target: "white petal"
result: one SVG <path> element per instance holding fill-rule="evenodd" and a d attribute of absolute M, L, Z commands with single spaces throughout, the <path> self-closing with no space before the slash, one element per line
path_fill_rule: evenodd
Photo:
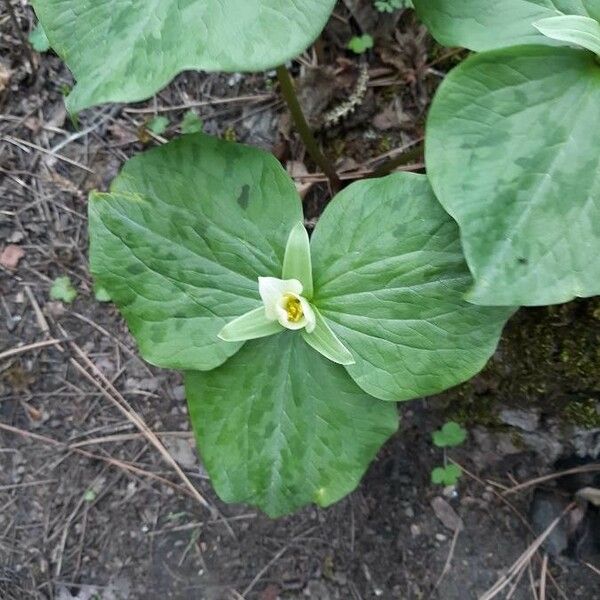
<path fill-rule="evenodd" d="M 303 297 L 299 298 L 304 316 L 303 318 L 304 324 L 308 333 L 312 333 L 314 331 L 316 324 L 316 317 L 313 309 L 309 302 Z"/>
<path fill-rule="evenodd" d="M 264 304 L 267 318 L 274 321 L 279 319 L 279 313 L 277 309 L 281 302 L 283 295 L 287 293 L 291 293 L 298 296 L 302 291 L 302 285 L 297 279 L 283 280 L 272 277 L 258 277 L 259 293 Z"/>

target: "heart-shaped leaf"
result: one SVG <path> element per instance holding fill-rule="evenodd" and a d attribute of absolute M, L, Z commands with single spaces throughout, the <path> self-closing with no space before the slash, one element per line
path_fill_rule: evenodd
<path fill-rule="evenodd" d="M 468 379 L 481 369 L 495 349 L 503 326 L 513 310 L 504 308 L 482 308 L 468 303 L 462 299 L 472 280 L 462 254 L 457 226 L 438 203 L 425 176 L 406 174 L 396 174 L 381 179 L 358 182 L 348 187 L 331 202 L 319 221 L 311 241 L 313 257 L 314 303 L 355 358 L 355 364 L 346 366 L 349 373 L 364 390 L 381 399 L 393 401 L 405 400 L 435 393 Z"/>
<path fill-rule="evenodd" d="M 432 436 L 433 442 L 436 446 L 442 448 L 459 446 L 464 442 L 467 436 L 466 430 L 460 426 L 460 424 L 451 421 L 444 424 L 440 430 L 433 432 Z"/>
<path fill-rule="evenodd" d="M 462 470 L 458 465 L 451 463 L 444 467 L 437 467 L 432 470 L 431 475 L 431 480 L 433 484 L 448 486 L 455 486 L 462 475 Z"/>
<path fill-rule="evenodd" d="M 436 95 L 428 120 L 426 154 L 428 173 L 438 199 L 459 224 L 466 258 L 476 281 L 467 299 L 483 305 L 544 305 L 600 294 L 600 177 L 600 128 L 596 126 L 600 104 L 600 66 L 591 52 L 565 48 L 522 47 L 485 53 L 470 58 L 450 73 Z"/>
<path fill-rule="evenodd" d="M 461 46 L 477 51 L 488 50 L 524 44 L 535 44 L 556 45 L 560 42 L 550 39 L 538 31 L 533 25 L 535 21 L 563 14 L 587 16 L 600 21 L 600 0 L 413 0 L 416 10 L 439 43 L 448 46 Z"/>
<path fill-rule="evenodd" d="M 95 0 L 33 0 L 34 7 L 54 50 L 64 59 L 76 78 L 77 84 L 68 99 L 68 107 L 74 112 L 99 103 L 140 101 L 149 97 L 164 86 L 179 72 L 186 69 L 200 69 L 210 71 L 258 71 L 277 66 L 299 54 L 312 43 L 324 26 L 335 4 L 335 0 L 305 0 L 301 1 L 262 0 L 135 0 L 124 2 L 99 2 Z"/>
<path fill-rule="evenodd" d="M 160 366 L 183 369 L 212 369 L 237 351 L 242 344 L 222 341 L 216 336 L 227 322 L 261 305 L 257 290 L 257 277 L 272 275 L 280 278 L 286 244 L 290 230 L 302 217 L 301 203 L 292 181 L 273 156 L 258 150 L 197 134 L 187 136 L 130 160 L 113 184 L 113 194 L 93 194 L 89 206 L 91 271 L 123 313 L 145 359 Z"/>
<path fill-rule="evenodd" d="M 307 345 L 299 334 L 285 332 L 275 336 L 250 342 L 222 366 L 210 372 L 186 374 L 186 389 L 191 417 L 202 457 L 217 493 L 225 502 L 242 502 L 256 505 L 273 518 L 312 502 L 326 507 L 354 489 L 379 448 L 396 429 L 398 419 L 395 405 L 370 398 L 348 376 L 344 368 L 326 359 Z"/>

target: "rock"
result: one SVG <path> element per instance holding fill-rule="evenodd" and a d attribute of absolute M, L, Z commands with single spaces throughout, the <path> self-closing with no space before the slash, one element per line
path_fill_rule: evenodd
<path fill-rule="evenodd" d="M 578 491 L 577 497 L 589 502 L 595 506 L 600 508 L 600 489 L 596 488 L 589 487 L 585 487 Z"/>
<path fill-rule="evenodd" d="M 542 534 L 554 520 L 562 514 L 570 502 L 568 498 L 559 496 L 552 491 L 536 490 L 533 497 L 530 507 L 530 516 L 533 528 L 536 535 Z M 568 538 L 566 520 L 562 519 L 551 532 L 543 543 L 543 547 L 550 556 L 557 558 L 562 556 L 568 546 Z"/>
<path fill-rule="evenodd" d="M 540 419 L 540 414 L 536 411 L 504 409 L 499 412 L 499 417 L 502 422 L 513 427 L 515 427 L 528 432 L 532 432 L 536 431 L 539 425 Z"/>
<path fill-rule="evenodd" d="M 331 596 L 326 586 L 322 581 L 318 580 L 310 580 L 304 591 L 304 595 L 312 600 L 331 600 Z"/>
<path fill-rule="evenodd" d="M 176 437 L 163 437 L 163 443 L 173 458 L 183 467 L 187 469 L 192 469 L 196 467 L 198 463 L 198 458 L 192 443 L 188 439 Z"/>
<path fill-rule="evenodd" d="M 537 453 L 544 461 L 549 463 L 553 462 L 564 453 L 564 445 L 560 441 L 562 436 L 558 435 L 554 430 L 547 432 L 523 433 L 521 439 L 525 447 Z"/>
<path fill-rule="evenodd" d="M 12 270 L 16 269 L 20 261 L 25 255 L 25 251 L 19 246 L 12 244 L 8 244 L 3 250 L 0 254 L 0 265 L 7 269 Z"/>
<path fill-rule="evenodd" d="M 462 520 L 455 511 L 445 499 L 438 496 L 431 501 L 431 506 L 440 522 L 448 529 L 453 532 L 464 529 L 464 525 Z"/>
<path fill-rule="evenodd" d="M 572 434 L 572 440 L 571 440 L 575 454 L 580 457 L 590 457 L 594 459 L 600 458 L 600 429 L 591 429 L 575 428 Z"/>

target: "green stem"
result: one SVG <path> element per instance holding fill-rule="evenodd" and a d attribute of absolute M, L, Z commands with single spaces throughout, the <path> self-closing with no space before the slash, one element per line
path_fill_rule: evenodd
<path fill-rule="evenodd" d="M 333 165 L 325 156 L 322 152 L 305 117 L 297 97 L 293 81 L 286 67 L 281 65 L 276 70 L 283 97 L 290 111 L 293 120 L 303 142 L 309 154 L 329 180 L 332 191 L 335 195 L 341 188 L 341 182 Z"/>

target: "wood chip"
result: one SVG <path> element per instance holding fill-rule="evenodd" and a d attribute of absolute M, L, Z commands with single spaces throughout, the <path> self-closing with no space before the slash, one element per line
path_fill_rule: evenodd
<path fill-rule="evenodd" d="M 8 269 L 12 270 L 17 268 L 19 262 L 25 255 L 25 251 L 19 246 L 12 244 L 8 244 L 4 249 L 0 255 L 0 265 Z"/>
<path fill-rule="evenodd" d="M 441 497 L 435 497 L 431 502 L 431 506 L 436 516 L 445 527 L 451 531 L 462 530 L 464 525 L 462 520 L 448 502 Z"/>

